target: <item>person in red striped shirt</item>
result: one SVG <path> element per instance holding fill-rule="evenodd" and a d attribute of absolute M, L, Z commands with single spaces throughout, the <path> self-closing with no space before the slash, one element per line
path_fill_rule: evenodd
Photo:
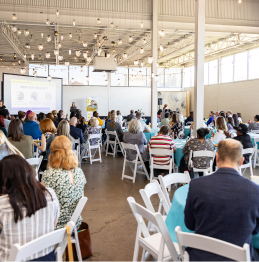
<path fill-rule="evenodd" d="M 149 148 L 154 149 L 163 149 L 174 150 L 175 153 L 176 151 L 176 147 L 172 137 L 172 134 L 170 134 L 170 128 L 167 126 L 162 126 L 158 134 L 150 139 L 147 147 L 147 151 L 149 151 Z M 169 156 L 157 155 L 152 156 L 154 160 L 154 164 L 159 165 L 169 165 L 170 158 Z M 159 174 L 163 176 L 169 173 L 169 171 L 164 169 L 154 169 L 154 175 L 156 178 Z"/>

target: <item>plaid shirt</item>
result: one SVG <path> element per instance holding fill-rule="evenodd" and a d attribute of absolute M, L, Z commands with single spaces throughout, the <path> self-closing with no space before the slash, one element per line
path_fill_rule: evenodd
<path fill-rule="evenodd" d="M 53 231 L 54 231 L 54 220 L 58 218 L 60 210 L 58 200 L 55 193 L 52 188 L 47 188 L 49 191 L 53 199 L 53 202 L 48 192 L 46 196 L 47 202 L 47 206 L 39 210 L 33 215 L 30 217 L 26 217 L 26 208 L 23 208 L 22 210 L 24 218 L 16 223 L 15 224 L 14 217 L 14 212 L 12 207 L 10 204 L 8 195 L 4 195 L 0 196 L 0 207 L 1 205 L 0 214 L 0 261 L 6 261 L 8 258 L 10 250 L 13 245 L 17 243 L 23 245 L 29 242 Z M 53 246 L 39 252 L 29 257 L 25 260 L 30 260 L 38 258 L 46 255 L 53 251 L 54 247 Z"/>

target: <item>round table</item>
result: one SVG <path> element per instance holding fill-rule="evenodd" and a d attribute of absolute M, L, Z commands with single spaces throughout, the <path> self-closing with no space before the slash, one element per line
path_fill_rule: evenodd
<path fill-rule="evenodd" d="M 185 226 L 184 219 L 184 211 L 186 203 L 189 188 L 189 184 L 183 186 L 176 190 L 176 191 L 173 198 L 171 207 L 166 219 L 165 223 L 168 229 L 170 235 L 173 241 L 177 243 L 177 240 L 175 232 L 175 228 L 176 226 L 180 226 L 183 232 L 192 233 L 194 232 L 190 230 Z M 258 249 L 259 247 L 259 234 L 252 236 L 253 242 L 253 247 Z"/>
<path fill-rule="evenodd" d="M 176 152 L 174 153 L 174 157 L 176 166 L 178 166 L 179 168 L 181 160 L 184 156 L 183 152 L 183 148 L 186 143 L 186 139 L 174 139 L 174 142 L 176 146 Z"/>
<path fill-rule="evenodd" d="M 159 129 L 155 128 L 157 129 L 150 129 L 150 133 L 144 132 L 143 132 L 147 140 L 148 143 L 150 139 L 150 138 L 154 136 L 158 133 Z M 127 132 L 129 131 L 125 129 L 124 131 L 123 129 L 123 132 Z"/>
<path fill-rule="evenodd" d="M 254 147 L 255 145 L 255 141 L 254 140 L 255 138 L 259 138 L 259 134 L 252 133 L 248 133 L 250 136 L 252 140 L 253 144 Z M 259 150 L 259 142 L 257 142 L 257 147 Z"/>

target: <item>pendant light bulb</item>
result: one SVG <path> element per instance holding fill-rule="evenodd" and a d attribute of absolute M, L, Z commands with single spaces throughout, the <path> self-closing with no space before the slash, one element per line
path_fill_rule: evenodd
<path fill-rule="evenodd" d="M 73 19 L 73 26 L 75 26 L 75 19 Z"/>
<path fill-rule="evenodd" d="M 118 41 L 118 45 L 122 45 L 122 40 L 120 38 Z"/>
<path fill-rule="evenodd" d="M 69 49 L 69 55 L 71 55 L 71 49 Z"/>
<path fill-rule="evenodd" d="M 83 42 L 83 47 L 87 47 L 87 45 L 88 45 L 86 41 Z"/>
<path fill-rule="evenodd" d="M 17 18 L 16 14 L 13 14 L 12 16 L 12 20 L 15 21 L 17 20 Z"/>
<path fill-rule="evenodd" d="M 141 28 L 143 28 L 143 22 L 141 22 Z"/>
<path fill-rule="evenodd" d="M 82 72 L 84 71 L 84 67 L 82 65 L 80 68 L 81 73 Z"/>
<path fill-rule="evenodd" d="M 160 46 L 160 48 L 159 46 L 161 53 L 163 51 L 163 47 L 161 43 Z"/>
<path fill-rule="evenodd" d="M 81 54 L 80 50 L 77 50 L 75 53 L 78 58 Z"/>
<path fill-rule="evenodd" d="M 86 52 L 85 53 L 84 51 L 83 56 L 85 59 L 88 57 L 88 53 Z"/>
<path fill-rule="evenodd" d="M 129 42 L 132 42 L 133 38 L 132 36 L 129 36 Z"/>
<path fill-rule="evenodd" d="M 86 82 L 89 82 L 89 76 L 86 76 Z"/>
<path fill-rule="evenodd" d="M 27 36 L 29 35 L 29 30 L 26 29 L 24 32 L 24 35 Z"/>
<path fill-rule="evenodd" d="M 114 28 L 114 23 L 112 21 L 111 26 L 111 28 Z"/>
<path fill-rule="evenodd" d="M 59 17 L 59 11 L 57 9 L 56 14 L 56 16 Z"/>
<path fill-rule="evenodd" d="M 46 38 L 46 41 L 49 42 L 51 41 L 51 36 L 49 34 Z"/>
<path fill-rule="evenodd" d="M 45 55 L 45 56 L 48 60 L 50 57 L 50 53 L 48 51 Z"/>
<path fill-rule="evenodd" d="M 110 58 L 110 53 L 107 53 L 107 58 Z"/>
<path fill-rule="evenodd" d="M 69 39 L 72 39 L 72 33 L 69 33 Z"/>
<path fill-rule="evenodd" d="M 49 19 L 46 19 L 46 25 L 49 26 L 50 26 L 50 22 Z"/>
<path fill-rule="evenodd" d="M 38 46 L 39 51 L 42 51 L 43 50 L 43 46 L 44 45 L 40 44 Z"/>
<path fill-rule="evenodd" d="M 96 39 L 97 38 L 97 34 L 95 32 L 94 34 L 94 38 Z"/>
<path fill-rule="evenodd" d="M 101 23 L 101 21 L 98 17 L 97 21 L 97 25 L 100 25 Z"/>
<path fill-rule="evenodd" d="M 62 33 L 60 37 L 61 41 L 65 40 L 64 39 L 64 37 Z"/>
<path fill-rule="evenodd" d="M 153 60 L 153 57 L 148 57 L 148 63 L 151 64 L 152 64 Z"/>
<path fill-rule="evenodd" d="M 17 27 L 15 26 L 13 26 L 12 29 L 13 32 L 16 32 L 17 31 Z"/>
<path fill-rule="evenodd" d="M 21 35 L 21 33 L 22 33 L 20 29 L 17 30 L 17 35 Z"/>
<path fill-rule="evenodd" d="M 141 48 L 140 51 L 141 54 L 145 53 L 144 52 L 144 48 Z"/>
<path fill-rule="evenodd" d="M 69 66 L 69 61 L 67 59 L 65 62 L 65 66 Z"/>
<path fill-rule="evenodd" d="M 32 52 L 31 57 L 31 59 L 34 60 L 34 54 Z"/>
<path fill-rule="evenodd" d="M 123 56 L 124 59 L 128 58 L 127 57 L 127 53 L 124 53 Z"/>

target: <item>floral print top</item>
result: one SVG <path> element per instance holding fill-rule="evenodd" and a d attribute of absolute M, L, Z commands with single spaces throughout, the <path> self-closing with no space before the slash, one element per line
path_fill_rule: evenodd
<path fill-rule="evenodd" d="M 87 128 L 86 127 L 84 134 L 84 141 L 86 142 L 88 140 L 88 136 L 91 134 L 99 134 L 101 133 L 100 129 L 96 127 L 91 127 L 91 126 Z M 94 145 L 96 144 L 98 139 L 96 138 L 92 138 L 94 139 L 90 139 L 90 145 Z"/>
<path fill-rule="evenodd" d="M 174 139 L 178 139 L 178 138 L 179 133 L 184 131 L 184 124 L 182 123 L 174 123 L 171 129 L 172 129 L 172 131 L 174 134 Z M 179 138 L 180 139 L 183 137 L 184 133 L 183 133 L 182 137 Z"/>
<path fill-rule="evenodd" d="M 80 199 L 84 194 L 84 187 L 86 183 L 85 176 L 81 168 L 76 168 L 71 170 L 73 175 L 74 180 L 74 184 L 72 184 L 67 170 L 59 169 L 50 169 L 43 172 L 42 178 L 42 182 L 44 182 L 46 187 L 52 188 L 55 192 L 57 196 L 60 206 L 60 216 L 56 228 L 57 229 L 63 228 L 70 220 L 75 209 Z M 77 230 L 81 224 L 82 218 L 80 215 L 76 223 Z"/>
<path fill-rule="evenodd" d="M 210 139 L 205 139 L 203 143 L 197 138 L 193 138 L 195 139 L 191 139 L 188 143 L 187 142 L 183 148 L 183 153 L 185 154 L 184 161 L 185 159 L 185 164 L 188 165 L 189 157 L 191 149 L 193 151 L 204 151 L 202 150 L 214 151 L 215 148 L 214 145 Z M 211 158 L 207 157 L 196 157 L 192 159 L 193 161 L 193 166 L 196 168 L 204 169 L 209 168 Z"/>

